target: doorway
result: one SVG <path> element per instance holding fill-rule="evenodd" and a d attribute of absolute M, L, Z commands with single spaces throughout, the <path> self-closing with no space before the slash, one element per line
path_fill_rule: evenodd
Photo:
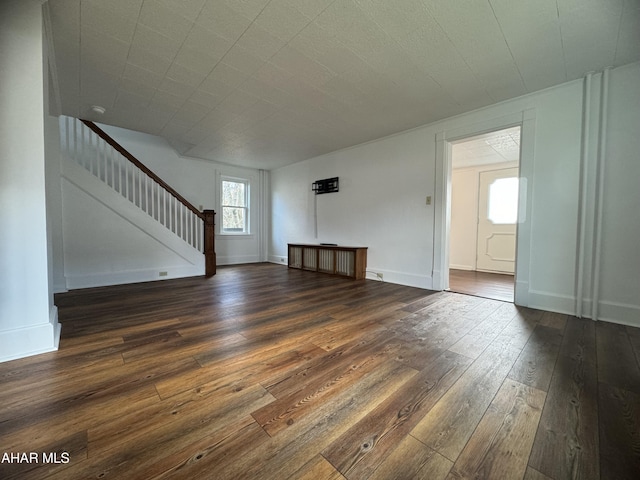
<path fill-rule="evenodd" d="M 451 215 L 449 241 L 449 291 L 468 294 L 510 302 L 514 302 L 514 277 L 516 265 L 516 239 L 517 233 L 520 150 L 520 126 L 518 126 L 457 140 L 452 142 L 451 159 Z"/>

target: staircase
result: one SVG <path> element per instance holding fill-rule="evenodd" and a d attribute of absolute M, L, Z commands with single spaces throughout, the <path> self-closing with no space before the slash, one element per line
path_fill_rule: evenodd
<path fill-rule="evenodd" d="M 59 122 L 62 162 L 62 175 L 67 180 L 119 214 L 173 251 L 194 264 L 201 264 L 204 254 L 204 272 L 208 277 L 216 274 L 214 231 L 215 212 L 211 209 L 201 212 L 94 123 L 61 115 Z"/>

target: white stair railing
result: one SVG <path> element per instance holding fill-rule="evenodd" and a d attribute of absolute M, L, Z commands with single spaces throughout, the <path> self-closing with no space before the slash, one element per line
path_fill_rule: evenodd
<path fill-rule="evenodd" d="M 61 149 L 75 162 L 164 226 L 200 252 L 204 252 L 204 223 L 202 214 L 195 213 L 193 206 L 189 207 L 179 198 L 126 157 L 109 143 L 88 127 L 80 120 L 65 116 L 60 116 Z"/>

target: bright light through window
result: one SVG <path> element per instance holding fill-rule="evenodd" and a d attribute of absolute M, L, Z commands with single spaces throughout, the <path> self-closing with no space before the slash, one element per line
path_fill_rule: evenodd
<path fill-rule="evenodd" d="M 221 233 L 226 234 L 249 234 L 248 215 L 248 194 L 249 188 L 248 181 L 239 179 L 232 180 L 222 180 L 222 196 L 221 200 L 222 214 L 222 224 Z"/>
<path fill-rule="evenodd" d="M 517 177 L 496 179 L 489 187 L 488 204 L 488 219 L 495 224 L 515 224 L 517 220 L 518 190 L 518 186 L 519 182 Z"/>

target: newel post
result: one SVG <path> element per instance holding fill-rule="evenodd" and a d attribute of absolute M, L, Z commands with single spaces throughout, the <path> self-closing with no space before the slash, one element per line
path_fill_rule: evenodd
<path fill-rule="evenodd" d="M 204 243 L 205 265 L 205 276 L 210 277 L 216 274 L 216 264 L 215 241 L 214 235 L 215 227 L 215 211 L 211 210 L 203 210 L 204 218 Z"/>

